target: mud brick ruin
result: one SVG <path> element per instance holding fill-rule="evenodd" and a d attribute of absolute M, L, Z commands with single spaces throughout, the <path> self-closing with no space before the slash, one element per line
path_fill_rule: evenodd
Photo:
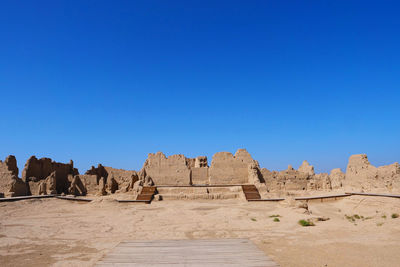
<path fill-rule="evenodd" d="M 47 158 L 38 159 L 34 156 L 28 159 L 22 172 L 22 179 L 18 177 L 19 172 L 16 159 L 12 154 L 6 158 L 4 162 L 0 160 L 0 197 L 9 197 L 33 195 L 60 194 L 71 194 L 76 196 L 93 195 L 105 195 L 131 192 L 136 198 L 144 186 L 157 186 L 158 192 L 164 199 L 173 198 L 233 198 L 240 197 L 241 190 L 236 187 L 243 185 L 254 185 L 263 196 L 274 193 L 314 191 L 343 191 L 347 190 L 368 191 L 376 189 L 389 192 L 400 190 L 400 165 L 396 163 L 387 166 L 375 167 L 369 163 L 367 156 L 362 154 L 351 156 L 345 173 L 338 169 L 334 169 L 329 173 L 322 173 L 316 174 L 313 167 L 306 160 L 297 170 L 290 166 L 284 171 L 271 171 L 260 167 L 258 162 L 244 149 L 239 149 L 234 155 L 229 152 L 219 152 L 214 155 L 209 167 L 207 157 L 201 156 L 194 158 L 187 158 L 183 155 L 172 155 L 168 157 L 161 152 L 150 153 L 148 157 L 140 171 L 117 169 L 101 165 L 93 166 L 83 174 L 79 174 L 72 161 L 68 163 L 59 163 Z"/>

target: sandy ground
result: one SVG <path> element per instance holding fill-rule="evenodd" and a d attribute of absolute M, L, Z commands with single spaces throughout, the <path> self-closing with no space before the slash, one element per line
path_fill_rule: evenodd
<path fill-rule="evenodd" d="M 249 238 L 270 257 L 282 266 L 400 266 L 400 218 L 392 219 L 391 213 L 400 213 L 400 199 L 352 196 L 339 200 L 312 201 L 308 203 L 311 214 L 305 214 L 305 209 L 299 208 L 288 202 L 280 203 L 249 203 L 242 200 L 175 200 L 155 202 L 149 205 L 144 204 L 118 203 L 110 199 L 97 200 L 90 203 L 81 203 L 56 199 L 42 199 L 0 203 L 0 266 L 91 266 L 121 241 L 126 240 L 181 239 L 233 238 Z M 298 224 L 299 219 L 322 217 L 329 217 L 331 220 L 318 222 L 312 227 L 303 227 Z M 344 216 L 355 214 L 365 217 L 352 222 Z M 274 222 L 270 215 L 280 215 L 280 222 Z"/>

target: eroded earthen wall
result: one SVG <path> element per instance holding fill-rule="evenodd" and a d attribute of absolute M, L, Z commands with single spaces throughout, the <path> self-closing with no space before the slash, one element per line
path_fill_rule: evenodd
<path fill-rule="evenodd" d="M 218 152 L 213 156 L 211 166 L 209 170 L 209 176 L 210 184 L 245 184 L 249 182 L 248 175 L 249 174 L 248 169 L 249 164 L 256 164 L 258 167 L 258 164 L 245 149 L 239 149 L 234 155 L 229 152 Z"/>
<path fill-rule="evenodd" d="M 154 154 L 150 153 L 143 167 L 146 171 L 147 175 L 151 177 L 156 185 L 190 185 L 190 169 L 191 161 L 187 161 L 187 158 L 183 155 L 172 155 L 167 158 L 162 152 L 158 152 Z"/>
<path fill-rule="evenodd" d="M 6 158 L 4 162 L 0 160 L 0 197 L 8 197 L 23 196 L 27 194 L 27 190 L 25 182 L 18 178 L 18 171 L 17 162 L 15 156 L 11 155 Z"/>
<path fill-rule="evenodd" d="M 68 193 L 69 184 L 68 175 L 75 175 L 79 174 L 77 169 L 74 168 L 72 160 L 67 164 L 53 161 L 49 158 L 45 158 L 37 159 L 34 155 L 28 159 L 25 165 L 24 169 L 22 173 L 22 179 L 28 184 L 30 189 L 32 187 L 31 193 L 34 194 L 39 190 L 36 188 L 39 181 L 44 180 L 48 177 L 54 172 L 55 177 L 56 181 L 56 190 L 58 194 L 64 193 Z"/>
<path fill-rule="evenodd" d="M 368 191 L 372 191 L 377 189 L 400 190 L 400 166 L 397 162 L 393 164 L 384 166 L 376 167 L 371 164 L 368 159 L 367 155 L 363 154 L 356 155 L 352 155 L 349 160 L 344 181 L 344 185 L 348 190 L 355 189 Z"/>

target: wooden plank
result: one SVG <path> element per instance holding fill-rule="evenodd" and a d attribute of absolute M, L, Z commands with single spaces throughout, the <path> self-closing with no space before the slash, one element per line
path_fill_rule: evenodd
<path fill-rule="evenodd" d="M 253 202 L 258 201 L 282 201 L 286 199 L 284 198 L 273 198 L 269 199 L 249 199 L 247 200 Z"/>
<path fill-rule="evenodd" d="M 352 195 L 350 194 L 345 193 L 345 194 L 330 195 L 324 196 L 319 196 L 303 197 L 296 197 L 293 199 L 298 200 L 306 200 L 321 199 L 334 198 L 343 197 L 347 197 Z"/>
<path fill-rule="evenodd" d="M 232 266 L 243 267 L 268 266 L 275 267 L 279 265 L 273 261 L 260 250 L 248 239 L 219 239 L 215 240 L 166 240 L 144 241 L 130 241 L 122 242 L 94 266 L 105 267 L 116 266 L 120 267 L 131 266 L 184 266 L 188 267 L 201 266 Z"/>
<path fill-rule="evenodd" d="M 120 203 L 137 203 L 150 204 L 150 201 L 144 200 L 116 200 Z"/>
<path fill-rule="evenodd" d="M 356 195 L 369 196 L 386 197 L 396 198 L 400 198 L 400 195 L 387 194 L 383 194 L 369 193 L 360 193 L 354 192 L 352 193 L 347 193 L 345 194 Z"/>
<path fill-rule="evenodd" d="M 52 198 L 56 196 L 57 195 L 40 195 L 36 196 L 22 196 L 16 197 L 4 198 L 0 198 L 0 202 L 6 202 L 15 201 L 31 199 L 35 199 L 48 198 Z"/>
<path fill-rule="evenodd" d="M 58 199 L 68 200 L 73 201 L 91 202 L 92 200 L 93 199 L 83 198 L 76 197 L 60 196 L 54 196 Z"/>

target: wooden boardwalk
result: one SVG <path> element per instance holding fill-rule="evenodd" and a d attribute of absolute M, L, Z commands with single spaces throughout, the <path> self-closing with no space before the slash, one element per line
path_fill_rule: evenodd
<path fill-rule="evenodd" d="M 353 195 L 370 196 L 383 197 L 400 198 L 400 195 L 387 194 L 383 194 L 369 193 L 360 193 L 355 192 L 351 193 L 345 193 L 348 194 Z"/>
<path fill-rule="evenodd" d="M 72 196 L 55 196 L 55 198 L 64 200 L 77 201 L 86 202 L 90 202 L 94 200 L 88 198 L 84 198 Z"/>
<path fill-rule="evenodd" d="M 329 195 L 321 196 L 316 196 L 300 197 L 296 197 L 293 199 L 298 200 L 315 200 L 320 199 L 322 201 L 324 199 L 328 199 L 333 198 L 335 199 L 343 197 L 348 197 L 352 195 L 347 193 L 346 193 L 344 194 Z"/>
<path fill-rule="evenodd" d="M 52 198 L 56 196 L 57 195 L 36 195 L 34 196 L 24 196 L 14 197 L 4 198 L 0 198 L 0 202 L 7 202 L 23 200 L 32 199 L 50 198 Z"/>
<path fill-rule="evenodd" d="M 107 255 L 94 266 L 99 267 L 109 267 L 113 266 L 117 267 L 138 266 L 164 266 L 162 267 L 171 266 L 182 266 L 188 267 L 215 266 L 256 267 L 275 267 L 279 265 L 271 260 L 248 239 L 219 239 L 215 240 L 166 240 L 144 241 L 131 241 L 121 242 L 112 252 Z"/>

